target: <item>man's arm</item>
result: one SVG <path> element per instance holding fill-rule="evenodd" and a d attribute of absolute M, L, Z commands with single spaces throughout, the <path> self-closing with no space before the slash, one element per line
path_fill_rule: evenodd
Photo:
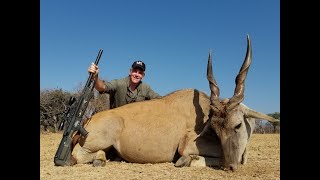
<path fill-rule="evenodd" d="M 161 96 L 159 94 L 152 90 L 150 86 L 149 87 L 148 85 L 149 89 L 148 93 L 149 99 L 161 98 Z"/>
<path fill-rule="evenodd" d="M 101 93 L 103 93 L 106 89 L 106 87 L 104 81 L 99 79 L 98 77 L 97 80 L 93 80 L 96 82 L 95 85 L 95 89 Z"/>

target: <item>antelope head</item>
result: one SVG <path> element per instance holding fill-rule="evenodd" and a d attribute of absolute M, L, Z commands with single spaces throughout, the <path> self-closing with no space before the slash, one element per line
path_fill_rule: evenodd
<path fill-rule="evenodd" d="M 232 171 L 236 170 L 241 163 L 245 163 L 246 159 L 246 149 L 249 139 L 249 138 L 253 131 L 255 121 L 254 118 L 261 119 L 265 119 L 273 122 L 277 120 L 262 113 L 257 112 L 248 108 L 248 107 L 241 103 L 244 99 L 245 79 L 246 79 L 252 58 L 252 53 L 250 39 L 247 35 L 247 49 L 246 56 L 239 72 L 235 80 L 236 88 L 235 86 L 234 95 L 229 99 L 219 99 L 220 91 L 212 71 L 212 60 L 211 49 L 209 53 L 207 69 L 207 78 L 209 82 L 211 93 L 210 99 L 211 103 L 211 107 L 213 114 L 210 120 L 211 127 L 216 131 L 221 143 L 223 158 L 222 156 L 221 166 L 228 170 L 231 169 Z"/>

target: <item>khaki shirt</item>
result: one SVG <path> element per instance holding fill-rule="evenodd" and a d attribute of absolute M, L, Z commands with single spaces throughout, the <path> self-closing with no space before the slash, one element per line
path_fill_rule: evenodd
<path fill-rule="evenodd" d="M 134 91 L 131 91 L 129 87 L 130 78 L 128 75 L 127 77 L 120 79 L 113 80 L 109 82 L 105 82 L 106 88 L 107 89 L 103 92 L 99 92 L 102 93 L 106 93 L 110 94 L 110 108 L 115 108 L 129 103 L 141 101 L 148 100 L 161 97 L 161 96 L 152 90 L 150 86 L 146 84 L 141 82 Z"/>

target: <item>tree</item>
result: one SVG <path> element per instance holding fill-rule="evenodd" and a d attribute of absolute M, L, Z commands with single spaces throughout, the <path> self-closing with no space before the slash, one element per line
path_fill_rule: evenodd
<path fill-rule="evenodd" d="M 280 121 L 278 122 L 272 122 L 273 128 L 273 133 L 277 133 L 278 132 L 279 134 L 280 130 Z M 280 112 L 274 112 L 276 113 L 268 114 L 268 115 L 276 119 L 280 120 Z"/>
<path fill-rule="evenodd" d="M 40 128 L 41 130 L 52 131 L 58 131 L 58 126 L 63 115 L 63 111 L 65 110 L 67 102 L 72 94 L 68 92 L 66 92 L 61 89 L 46 89 L 40 91 Z"/>
<path fill-rule="evenodd" d="M 257 119 L 256 120 L 255 126 L 254 133 L 279 133 L 280 131 L 280 123 L 278 122 L 270 122 L 265 120 Z M 280 113 L 278 112 L 274 112 L 276 113 L 266 114 L 272 117 L 280 120 Z"/>
<path fill-rule="evenodd" d="M 92 98 L 90 101 L 83 118 L 85 119 L 89 118 L 94 114 L 98 112 L 110 109 L 110 103 L 109 94 L 103 93 L 105 94 L 100 94 L 98 91 L 93 88 L 92 94 Z M 85 86 L 81 83 L 80 82 L 75 90 L 77 98 L 79 98 L 84 87 Z"/>
<path fill-rule="evenodd" d="M 81 82 L 74 88 L 73 92 L 68 92 L 61 89 L 48 89 L 40 90 L 40 130 L 55 132 L 59 132 L 59 127 L 62 121 L 65 111 L 68 106 L 69 101 L 71 97 L 75 98 L 74 106 L 82 93 L 84 86 Z M 92 93 L 92 97 L 84 114 L 83 119 L 89 118 L 94 114 L 98 112 L 110 109 L 110 105 L 109 94 L 101 94 L 93 88 Z M 68 126 L 68 122 L 64 122 L 62 130 L 63 129 Z"/>

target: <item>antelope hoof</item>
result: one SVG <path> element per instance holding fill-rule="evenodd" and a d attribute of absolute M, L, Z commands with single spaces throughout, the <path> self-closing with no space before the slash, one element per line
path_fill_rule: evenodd
<path fill-rule="evenodd" d="M 191 157 L 189 156 L 185 157 L 187 156 L 181 156 L 175 164 L 175 167 L 181 167 L 190 166 L 191 161 Z"/>
<path fill-rule="evenodd" d="M 98 159 L 95 159 L 93 162 L 93 166 L 96 167 L 104 167 L 106 165 L 106 161 Z"/>

